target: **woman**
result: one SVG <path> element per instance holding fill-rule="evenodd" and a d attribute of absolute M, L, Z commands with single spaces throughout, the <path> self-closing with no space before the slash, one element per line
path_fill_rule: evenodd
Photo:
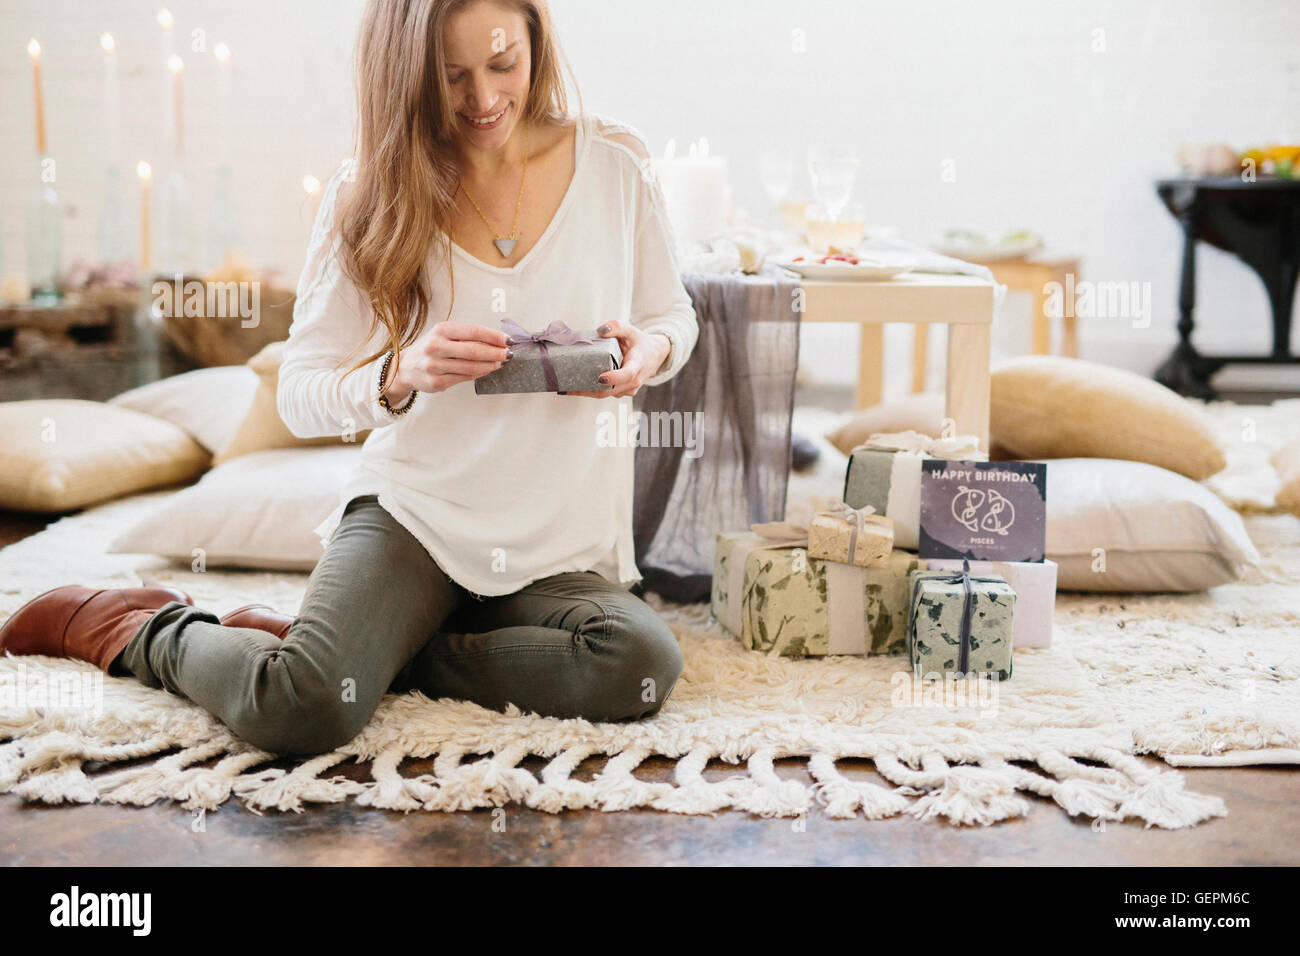
<path fill-rule="evenodd" d="M 559 717 L 611 720 L 643 718 L 657 712 L 681 673 L 682 657 L 671 629 L 627 588 L 638 579 L 631 540 L 633 446 L 611 447 L 599 422 L 643 387 L 675 376 L 694 347 L 699 327 L 676 268 L 673 237 L 644 142 L 628 129 L 584 115 L 568 118 L 555 41 L 544 0 L 370 0 L 358 40 L 358 150 L 330 180 L 314 230 L 279 379 L 278 408 L 300 438 L 373 429 L 337 509 L 316 529 L 327 543 L 295 619 L 255 605 L 218 617 L 173 588 L 58 588 L 26 604 L 0 629 L 0 647 L 10 652 L 67 655 L 186 697 L 209 710 L 250 743 L 274 753 L 317 753 L 342 745 L 364 728 L 385 692 L 410 690 Z M 590 392 L 477 395 L 473 381 L 510 361 L 505 316 L 535 332 L 557 319 L 618 341 L 622 366 L 602 376 L 611 388 Z"/>

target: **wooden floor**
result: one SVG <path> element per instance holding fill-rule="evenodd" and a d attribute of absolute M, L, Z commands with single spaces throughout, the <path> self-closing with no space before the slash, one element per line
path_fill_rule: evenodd
<path fill-rule="evenodd" d="M 814 810 L 806 819 L 764 819 L 733 811 L 713 817 L 682 816 L 654 811 L 542 813 L 514 807 L 455 813 L 399 813 L 341 804 L 314 807 L 303 812 L 256 815 L 234 801 L 203 817 L 170 804 L 141 808 L 28 805 L 11 796 L 0 796 L 0 861 L 8 864 L 149 865 L 409 865 L 413 864 L 632 865 L 706 864 L 711 865 L 1087 865 L 1106 866 L 1295 864 L 1300 858 L 1300 828 L 1294 808 L 1300 796 L 1300 774 L 1286 767 L 1185 771 L 1189 789 L 1223 797 L 1230 815 L 1181 832 L 1145 828 L 1139 823 L 1109 824 L 1102 830 L 1070 818 L 1052 802 L 1031 796 L 1028 816 L 986 828 L 959 828 L 909 818 L 833 820 Z M 656 758 L 637 773 L 644 780 L 670 780 L 672 761 Z M 799 761 L 777 765 L 781 776 L 809 780 Z M 404 774 L 431 772 L 431 761 L 412 761 L 402 767 Z M 880 781 L 867 764 L 845 775 Z M 706 779 L 720 779 L 733 770 L 722 765 L 705 772 Z M 341 772 L 361 778 L 355 765 Z M 594 766 L 576 775 L 588 779 Z M 523 765 L 537 771 L 541 761 Z"/>
<path fill-rule="evenodd" d="M 563 865 L 757 864 L 1245 865 L 1300 864 L 1300 770 L 1282 767 L 1184 771 L 1188 789 L 1224 798 L 1230 815 L 1181 832 L 1145 828 L 1139 823 L 1110 824 L 1100 830 L 1070 818 L 1051 801 L 1027 795 L 1030 811 L 1025 817 L 986 828 L 963 829 L 904 817 L 881 821 L 828 819 L 816 809 L 804 820 L 764 819 L 733 811 L 710 817 L 687 817 L 653 811 L 541 813 L 515 807 L 450 814 L 370 810 L 347 803 L 312 807 L 300 814 L 255 814 L 233 801 L 201 818 L 172 804 L 133 809 L 103 805 L 50 806 L 27 804 L 12 795 L 0 795 L 0 863 L 12 865 L 57 864 L 106 865 L 170 864 L 311 865 L 490 864 Z M 0 547 L 42 529 L 47 519 L 0 513 Z M 653 757 L 637 773 L 647 781 L 671 780 L 673 762 Z M 847 776 L 883 783 L 868 763 L 838 765 Z M 801 760 L 777 762 L 780 775 L 811 782 Z M 721 780 L 735 769 L 715 761 L 705 772 L 706 779 Z M 431 761 L 407 761 L 404 774 L 431 772 Z M 592 761 L 578 768 L 577 778 L 588 780 L 600 764 Z M 350 766 L 335 772 L 366 780 L 365 767 Z M 537 771 L 542 763 L 531 757 L 522 766 Z M 827 405 L 820 391 L 812 398 Z"/>

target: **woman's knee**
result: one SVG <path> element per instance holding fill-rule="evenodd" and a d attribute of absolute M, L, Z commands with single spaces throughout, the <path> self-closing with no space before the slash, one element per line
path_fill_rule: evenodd
<path fill-rule="evenodd" d="M 683 670 L 683 655 L 673 631 L 651 608 L 647 607 L 615 625 L 611 638 L 611 646 L 617 656 L 617 676 L 613 683 L 621 692 L 613 714 L 605 719 L 637 719 L 651 716 L 657 712 L 671 693 Z"/>
<path fill-rule="evenodd" d="M 254 705 L 230 725 L 239 736 L 260 749 L 279 754 L 317 754 L 331 751 L 353 739 L 369 721 L 378 703 L 360 692 L 346 680 L 333 681 L 318 673 L 308 673 L 303 669 L 290 675 L 283 661 L 271 661 L 263 673 L 254 697 Z"/>

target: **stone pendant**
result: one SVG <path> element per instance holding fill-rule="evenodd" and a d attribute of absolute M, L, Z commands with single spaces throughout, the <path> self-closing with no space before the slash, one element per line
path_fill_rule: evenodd
<path fill-rule="evenodd" d="M 500 253 L 504 258 L 509 258 L 513 251 L 517 243 L 517 239 L 507 238 L 499 238 L 493 240 L 495 245 Z"/>

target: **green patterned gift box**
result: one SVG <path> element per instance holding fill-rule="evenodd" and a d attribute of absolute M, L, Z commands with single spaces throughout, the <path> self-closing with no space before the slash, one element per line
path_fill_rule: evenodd
<path fill-rule="evenodd" d="M 908 644 L 915 675 L 919 678 L 941 673 L 971 676 L 983 675 L 1000 680 L 1010 679 L 1012 671 L 1013 621 L 1016 593 L 1001 576 L 921 569 L 912 573 Z"/>
<path fill-rule="evenodd" d="M 769 529 L 767 536 L 754 531 L 718 533 L 712 593 L 712 615 L 748 648 L 789 657 L 822 656 L 833 654 L 901 654 L 906 652 L 910 572 L 925 566 L 914 554 L 894 549 L 883 566 L 868 568 L 808 557 L 806 549 L 806 528 L 801 542 L 797 534 L 783 537 L 770 534 L 771 527 L 792 527 L 775 523 L 753 527 Z"/>
<path fill-rule="evenodd" d="M 868 441 L 852 449 L 846 469 L 843 502 L 855 509 L 869 507 L 893 520 L 895 547 L 913 550 L 918 548 L 922 461 L 928 458 L 955 458 L 965 460 L 987 460 L 987 454 L 981 451 L 976 436 L 958 436 L 937 440 L 910 430 L 909 432 L 874 434 Z"/>

